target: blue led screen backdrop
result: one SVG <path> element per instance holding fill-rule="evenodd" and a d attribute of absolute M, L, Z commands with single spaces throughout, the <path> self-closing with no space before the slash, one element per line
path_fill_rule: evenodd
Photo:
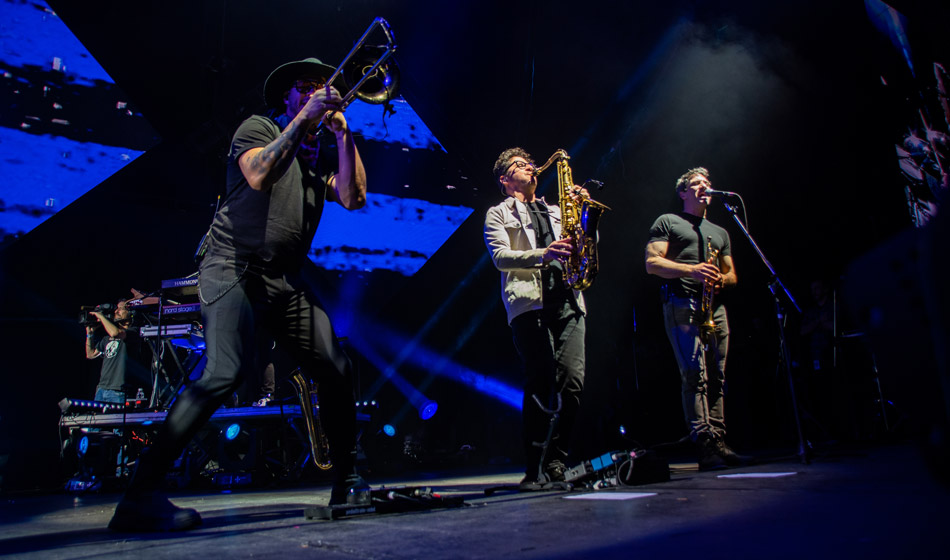
<path fill-rule="evenodd" d="M 0 164 L 0 237 L 7 240 L 29 232 L 159 142 L 159 138 L 143 116 L 133 110 L 125 95 L 58 17 L 42 2 L 27 3 L 3 1 L 0 22 L 0 148 L 4 154 Z"/>
<path fill-rule="evenodd" d="M 162 140 L 153 127 L 46 3 L 3 0 L 0 29 L 0 147 L 4 153 L 0 165 L 0 243 L 9 243 L 31 231 Z M 327 269 L 371 271 L 383 268 L 411 276 L 438 250 L 472 212 L 467 206 L 438 204 L 419 198 L 393 196 L 391 184 L 387 195 L 371 191 L 366 208 L 351 213 L 329 204 L 309 255 L 316 265 Z M 383 118 L 383 107 L 356 101 L 346 110 L 349 123 L 363 143 L 381 143 L 408 154 L 419 150 L 447 157 L 444 149 L 404 99 L 398 97 L 391 102 L 396 111 Z M 413 185 L 412 194 L 423 198 L 434 189 L 454 189 L 451 185 Z M 376 173 L 373 187 L 388 179 L 388 173 Z"/>

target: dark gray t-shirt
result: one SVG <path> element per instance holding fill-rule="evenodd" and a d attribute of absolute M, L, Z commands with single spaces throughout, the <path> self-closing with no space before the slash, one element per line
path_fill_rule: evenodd
<path fill-rule="evenodd" d="M 296 270 L 308 253 L 321 217 L 328 187 L 326 177 L 297 159 L 267 193 L 252 189 L 244 177 L 237 162 L 240 155 L 252 148 L 265 146 L 280 136 L 281 128 L 272 120 L 262 116 L 253 116 L 241 123 L 232 140 L 227 169 L 227 191 L 212 224 L 210 254 L 235 258 L 282 270 Z"/>
<path fill-rule="evenodd" d="M 654 223 L 650 230 L 649 242 L 662 241 L 669 242 L 666 258 L 676 262 L 688 264 L 696 264 L 707 260 L 706 250 L 707 237 L 711 237 L 711 245 L 713 249 L 718 249 L 720 257 L 731 256 L 731 247 L 728 232 L 723 228 L 704 219 L 685 212 L 662 214 Z M 672 287 L 674 293 L 683 297 L 702 296 L 702 284 L 690 276 L 665 281 Z"/>

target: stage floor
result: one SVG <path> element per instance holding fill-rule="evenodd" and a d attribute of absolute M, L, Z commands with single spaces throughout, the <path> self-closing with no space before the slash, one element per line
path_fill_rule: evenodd
<path fill-rule="evenodd" d="M 795 456 L 773 459 L 752 467 L 699 473 L 694 464 L 673 464 L 672 481 L 619 489 L 563 492 L 496 493 L 486 498 L 484 489 L 520 481 L 517 472 L 437 473 L 370 481 L 373 485 L 430 487 L 444 495 L 465 498 L 463 507 L 407 513 L 361 515 L 333 521 L 307 521 L 303 509 L 327 503 L 329 487 L 297 487 L 293 489 L 171 494 L 176 505 L 196 508 L 203 516 L 204 526 L 190 532 L 151 535 L 119 534 L 106 529 L 119 494 L 73 496 L 68 494 L 6 497 L 0 507 L 0 556 L 43 559 L 76 558 L 367 558 L 726 558 L 924 558 L 945 556 L 950 492 L 930 475 L 915 448 L 907 444 L 827 451 L 805 465 Z"/>

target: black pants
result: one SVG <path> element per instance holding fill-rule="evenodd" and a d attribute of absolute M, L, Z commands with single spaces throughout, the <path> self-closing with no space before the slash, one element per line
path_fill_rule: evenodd
<path fill-rule="evenodd" d="M 534 400 L 535 395 L 547 409 L 557 408 L 557 395 L 561 395 L 561 409 L 556 427 L 545 458 L 546 465 L 555 460 L 565 461 L 569 448 L 570 438 L 583 390 L 585 366 L 585 317 L 568 299 L 556 305 L 521 314 L 512 320 L 511 325 L 515 345 L 524 365 L 526 375 L 523 400 L 523 439 L 526 456 L 526 475 L 533 476 L 538 474 L 541 449 L 538 444 L 545 441 L 549 428 L 550 415 L 541 410 Z"/>
<path fill-rule="evenodd" d="M 259 363 L 255 356 L 260 345 L 258 331 L 263 330 L 318 382 L 321 419 L 326 433 L 337 475 L 340 480 L 353 472 L 356 450 L 356 416 L 350 362 L 336 338 L 327 315 L 299 275 L 273 272 L 223 257 L 207 256 L 202 263 L 199 278 L 208 362 L 202 377 L 179 395 L 168 415 L 155 444 L 141 467 L 146 473 L 134 480 L 130 492 L 149 489 L 160 484 L 161 478 L 191 439 Z"/>

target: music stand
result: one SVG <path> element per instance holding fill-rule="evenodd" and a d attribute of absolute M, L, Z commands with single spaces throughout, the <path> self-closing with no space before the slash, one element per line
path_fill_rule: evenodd
<path fill-rule="evenodd" d="M 770 273 L 768 288 L 772 294 L 775 307 L 775 313 L 778 330 L 780 353 L 781 357 L 780 364 L 784 368 L 789 388 L 790 396 L 798 439 L 798 455 L 803 464 L 808 464 L 810 459 L 802 428 L 799 407 L 795 385 L 792 373 L 790 352 L 787 344 L 784 325 L 785 313 L 781 297 L 784 293 L 785 298 L 800 315 L 801 310 L 795 299 L 784 285 L 773 266 L 753 238 L 743 222 L 738 218 L 736 206 L 723 200 L 723 205 L 729 212 L 731 216 Z"/>

